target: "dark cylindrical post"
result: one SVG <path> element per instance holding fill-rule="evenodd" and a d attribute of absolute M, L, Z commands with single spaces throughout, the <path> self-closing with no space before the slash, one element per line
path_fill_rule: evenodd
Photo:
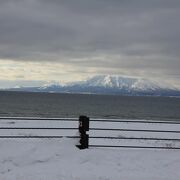
<path fill-rule="evenodd" d="M 89 131 L 89 118 L 85 116 L 80 116 L 79 119 L 79 132 L 82 133 L 86 133 L 84 132 Z"/>
<path fill-rule="evenodd" d="M 85 116 L 80 116 L 79 119 L 79 127 L 80 139 L 79 143 L 80 141 L 80 145 L 77 146 L 81 149 L 85 149 L 88 148 L 89 144 L 89 135 L 85 133 L 87 132 L 85 131 L 89 131 L 89 118 Z"/>
<path fill-rule="evenodd" d="M 85 149 L 89 147 L 89 135 L 87 134 L 81 134 L 80 139 L 80 147 L 78 148 L 82 149 Z"/>

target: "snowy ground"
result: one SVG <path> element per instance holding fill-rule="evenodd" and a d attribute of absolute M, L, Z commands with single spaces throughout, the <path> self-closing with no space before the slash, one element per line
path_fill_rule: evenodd
<path fill-rule="evenodd" d="M 65 138 L 61 139 L 0 139 L 0 180 L 146 180 L 180 180 L 180 150 L 167 150 L 133 149 L 91 148 L 84 150 L 79 150 L 74 145 L 78 143 L 78 139 L 70 139 Z M 72 127 L 77 126 L 77 122 L 45 122 L 35 121 L 31 122 L 25 121 L 14 121 L 0 120 L 0 126 L 3 127 L 11 126 L 18 127 L 59 127 L 63 126 L 68 127 Z M 90 136 L 98 135 L 107 136 L 143 137 L 177 138 L 180 138 L 180 134 L 166 133 L 160 133 L 116 132 L 103 132 L 89 131 Z M 76 131 L 56 131 L 45 130 L 0 130 L 0 135 L 77 135 Z M 104 140 L 98 140 L 92 139 L 89 144 L 101 144 L 105 143 L 123 145 L 143 145 L 150 146 L 154 145 L 159 146 L 165 145 L 170 146 L 180 147 L 180 142 L 164 142 L 150 141 L 152 142 L 119 140 L 120 141 Z M 115 127 L 110 123 L 104 122 L 103 127 L 122 128 L 152 129 L 173 130 L 180 130 L 180 125 L 145 124 L 127 123 L 121 123 L 121 127 L 116 124 Z M 89 127 L 100 127 L 102 124 L 92 122 Z"/>

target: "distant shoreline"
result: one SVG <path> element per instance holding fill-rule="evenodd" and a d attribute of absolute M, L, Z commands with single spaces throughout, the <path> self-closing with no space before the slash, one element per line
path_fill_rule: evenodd
<path fill-rule="evenodd" d="M 12 93 L 10 92 L 21 93 L 36 93 L 51 94 L 62 94 L 67 95 L 65 94 L 80 95 L 90 95 L 105 96 L 115 96 L 130 97 L 151 97 L 154 98 L 152 97 L 156 98 L 158 97 L 165 98 L 180 98 L 180 96 L 173 96 L 157 95 L 132 95 L 118 94 L 102 93 L 93 93 L 77 92 L 53 92 L 49 91 L 51 92 L 43 91 L 26 91 L 16 90 L 18 91 L 14 90 L 8 90 L 0 89 L 0 93 L 3 92 L 7 92 Z"/>

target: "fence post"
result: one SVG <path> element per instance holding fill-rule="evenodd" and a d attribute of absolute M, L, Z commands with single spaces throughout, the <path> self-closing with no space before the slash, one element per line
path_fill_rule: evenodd
<path fill-rule="evenodd" d="M 85 131 L 89 131 L 89 117 L 84 116 L 80 116 L 79 119 L 79 127 L 80 139 L 79 143 L 80 141 L 80 145 L 78 145 L 76 146 L 80 149 L 85 149 L 89 147 L 89 135 L 85 133 L 87 132 Z"/>

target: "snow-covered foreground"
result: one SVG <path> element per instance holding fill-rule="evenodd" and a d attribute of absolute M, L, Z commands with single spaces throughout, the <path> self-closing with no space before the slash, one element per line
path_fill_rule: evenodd
<path fill-rule="evenodd" d="M 3 180 L 109 180 L 174 180 L 180 180 L 180 150 L 146 150 L 116 149 L 102 149 L 92 148 L 84 150 L 80 150 L 75 147 L 76 140 L 68 139 L 65 138 L 60 140 L 6 140 L 0 142 L 0 179 Z"/>
<path fill-rule="evenodd" d="M 109 180 L 180 180 L 180 150 L 127 149 L 115 148 L 91 148 L 84 150 L 80 150 L 74 145 L 78 144 L 78 139 L 73 139 L 64 138 L 60 139 L 0 139 L 0 180 Z M 146 124 L 126 123 L 114 124 L 106 122 L 90 122 L 90 128 L 96 127 L 144 129 L 180 130 L 180 125 L 166 124 Z M 0 120 L 0 127 L 77 127 L 79 123 L 75 122 L 52 121 L 52 122 L 28 121 Z M 180 133 L 166 133 L 122 132 L 102 131 L 89 131 L 90 136 L 110 136 L 133 137 L 148 137 L 171 138 L 180 138 Z M 180 141 L 174 142 L 168 141 L 166 142 L 130 140 L 106 140 L 90 139 L 90 144 L 95 144 L 126 145 L 164 146 L 169 146 L 180 147 Z M 61 135 L 66 136 L 77 135 L 77 130 L 64 131 L 58 130 L 4 130 L 0 129 L 0 136 L 9 135 Z"/>

